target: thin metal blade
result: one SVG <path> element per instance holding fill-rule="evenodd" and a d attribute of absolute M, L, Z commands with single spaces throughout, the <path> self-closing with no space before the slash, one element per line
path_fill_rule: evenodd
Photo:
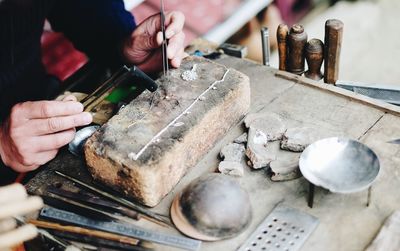
<path fill-rule="evenodd" d="M 167 42 L 165 24 L 165 19 L 164 4 L 163 0 L 160 0 L 161 10 L 160 8 L 161 22 L 161 29 L 163 37 L 162 47 L 162 51 L 163 69 L 163 74 L 165 75 L 168 73 L 169 69 L 168 59 L 167 54 Z"/>
<path fill-rule="evenodd" d="M 396 144 L 400 144 L 400 139 L 397 139 L 389 141 L 386 143 Z"/>

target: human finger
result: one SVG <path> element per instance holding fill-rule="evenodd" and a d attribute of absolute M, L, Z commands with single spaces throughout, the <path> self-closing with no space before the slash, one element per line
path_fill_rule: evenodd
<path fill-rule="evenodd" d="M 75 130 L 73 129 L 69 129 L 69 130 L 47 135 L 35 137 L 34 141 L 36 142 L 37 146 L 35 150 L 36 153 L 49 151 L 58 149 L 65 145 L 66 145 L 72 141 L 75 135 Z"/>
<path fill-rule="evenodd" d="M 169 59 L 172 59 L 176 57 L 177 56 L 181 56 L 180 53 L 184 46 L 185 34 L 182 32 L 180 32 L 174 36 L 169 40 L 169 44 L 167 48 L 167 55 Z"/>
<path fill-rule="evenodd" d="M 45 164 L 51 160 L 55 158 L 58 152 L 58 149 L 54 150 L 53 150 L 41 152 L 35 154 L 35 164 L 39 166 L 41 166 Z"/>
<path fill-rule="evenodd" d="M 166 29 L 165 34 L 166 32 L 166 38 L 168 39 L 172 38 L 175 34 L 177 34 L 183 30 L 184 23 L 185 21 L 185 17 L 183 13 L 179 11 L 170 11 L 172 12 L 167 12 L 165 16 L 165 21 Z"/>
<path fill-rule="evenodd" d="M 32 130 L 33 135 L 40 136 L 62 131 L 73 128 L 90 124 L 93 119 L 91 113 L 87 112 L 83 112 L 78 114 L 67 116 L 47 118 L 48 119 L 39 119 L 31 120 L 29 126 L 31 126 L 33 131 Z"/>
<path fill-rule="evenodd" d="M 3 250 L 3 249 L 7 250 L 12 247 L 24 242 L 25 241 L 32 239 L 37 236 L 38 232 L 37 228 L 31 224 L 27 224 L 9 232 L 0 235 L 0 249 Z"/>
<path fill-rule="evenodd" d="M 176 68 L 178 68 L 180 65 L 182 60 L 186 54 L 187 53 L 185 53 L 183 48 L 181 48 L 181 49 L 177 56 L 171 60 L 171 65 Z"/>
<path fill-rule="evenodd" d="M 70 101 L 67 102 L 63 101 L 34 101 L 32 102 L 26 102 L 18 104 L 13 107 L 13 112 L 18 113 L 15 115 L 25 118 L 29 119 L 48 118 L 60 116 L 66 116 L 75 114 L 83 112 L 83 106 L 80 102 Z"/>
<path fill-rule="evenodd" d="M 73 94 L 72 96 L 71 94 L 66 96 L 61 100 L 64 101 L 77 101 L 77 99 Z"/>

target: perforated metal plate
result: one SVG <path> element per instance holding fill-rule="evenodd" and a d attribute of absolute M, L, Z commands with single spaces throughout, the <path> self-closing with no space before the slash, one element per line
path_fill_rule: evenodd
<path fill-rule="evenodd" d="M 303 244 L 315 229 L 319 223 L 319 220 L 315 217 L 295 209 L 281 205 L 278 205 L 257 228 L 241 247 L 237 250 L 240 251 L 295 251 L 300 249 Z"/>

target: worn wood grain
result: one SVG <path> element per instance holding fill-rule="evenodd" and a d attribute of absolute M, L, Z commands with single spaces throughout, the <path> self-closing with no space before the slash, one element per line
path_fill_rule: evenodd
<path fill-rule="evenodd" d="M 400 138 L 400 109 L 392 105 L 382 103 L 341 89 L 287 73 L 284 78 L 274 69 L 245 60 L 222 56 L 217 62 L 239 70 L 250 76 L 252 112 L 276 112 L 283 116 L 288 126 L 320 126 L 338 131 L 345 136 L 361 140 L 375 151 L 380 159 L 381 171 L 372 189 L 372 202 L 370 207 L 365 207 L 367 191 L 347 195 L 333 194 L 321 189 L 316 189 L 313 209 L 308 208 L 306 199 L 308 188 L 308 182 L 303 178 L 285 182 L 271 182 L 263 170 L 257 171 L 246 168 L 243 176 L 239 181 L 249 194 L 253 212 L 253 219 L 248 229 L 233 239 L 202 244 L 202 250 L 235 250 L 239 247 L 277 203 L 281 201 L 290 206 L 311 214 L 319 218 L 320 224 L 301 250 L 317 250 L 332 251 L 343 250 L 360 251 L 365 249 L 375 237 L 386 218 L 394 211 L 400 209 L 400 194 L 397 189 L 400 185 L 400 146 L 385 143 L 394 138 Z M 167 214 L 175 195 L 180 192 L 194 179 L 206 173 L 215 172 L 219 162 L 218 156 L 221 148 L 235 139 L 244 132 L 244 126 L 240 123 L 228 132 L 195 167 L 191 169 L 170 193 L 153 210 L 160 213 Z M 63 150 L 56 160 L 49 164 L 49 168 L 40 172 L 28 185 L 30 191 L 45 190 L 46 186 L 61 180 L 49 170 L 60 169 L 75 176 L 88 179 L 89 177 L 83 161 L 76 159 Z M 176 230 L 162 228 L 146 222 L 138 222 L 141 226 L 169 233 L 178 234 Z M 156 250 L 179 250 L 158 246 Z"/>

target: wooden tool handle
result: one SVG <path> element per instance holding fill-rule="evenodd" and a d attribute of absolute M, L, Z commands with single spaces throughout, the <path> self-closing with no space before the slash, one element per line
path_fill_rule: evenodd
<path fill-rule="evenodd" d="M 288 45 L 288 71 L 295 74 L 299 75 L 303 74 L 304 70 L 305 62 L 305 46 L 307 42 L 307 35 L 302 25 L 294 24 L 290 30 L 287 41 Z"/>
<path fill-rule="evenodd" d="M 279 70 L 287 71 L 287 39 L 289 31 L 288 26 L 284 24 L 280 24 L 277 29 L 277 40 L 278 44 L 279 64 Z"/>
<path fill-rule="evenodd" d="M 326 21 L 325 26 L 325 40 L 324 61 L 325 59 L 324 68 L 324 83 L 334 84 L 338 78 L 339 72 L 339 63 L 341 48 L 343 33 L 343 28 L 344 24 L 339 20 L 335 19 L 331 19 Z"/>
<path fill-rule="evenodd" d="M 101 231 L 88 229 L 80 227 L 72 226 L 67 226 L 56 223 L 49 222 L 36 220 L 29 220 L 28 223 L 32 224 L 40 228 L 44 228 L 49 229 L 61 231 L 73 233 L 89 236 L 101 238 L 108 240 L 131 245 L 137 245 L 139 244 L 139 240 L 133 238 L 115 234 L 110 233 Z"/>
<path fill-rule="evenodd" d="M 308 71 L 305 74 L 306 77 L 314 80 L 319 81 L 323 77 L 320 69 L 323 61 L 324 55 L 324 46 L 322 41 L 318 39 L 311 39 L 311 40 L 307 42 L 305 51 L 306 53 L 305 57 L 306 57 L 308 67 Z"/>

